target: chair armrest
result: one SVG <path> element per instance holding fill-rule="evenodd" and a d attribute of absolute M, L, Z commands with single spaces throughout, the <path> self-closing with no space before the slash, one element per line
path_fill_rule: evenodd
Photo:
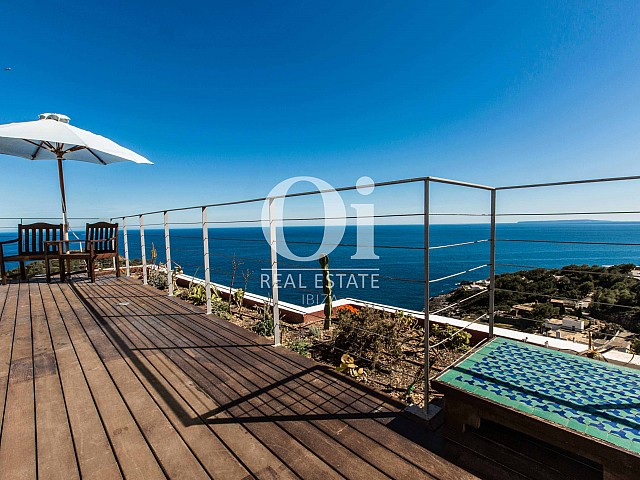
<path fill-rule="evenodd" d="M 113 241 L 114 248 L 117 243 L 118 239 L 114 236 L 115 237 L 103 238 L 105 239 L 87 240 L 86 243 L 86 249 L 93 253 L 95 248 L 95 244 L 108 244 Z"/>
<path fill-rule="evenodd" d="M 45 249 L 50 246 L 54 245 L 58 245 L 60 247 L 65 243 L 70 243 L 69 241 L 61 240 L 52 240 L 48 241 L 45 241 L 44 243 Z"/>
<path fill-rule="evenodd" d="M 84 242 L 81 240 L 65 240 L 59 239 L 61 240 L 53 240 L 45 241 L 44 244 L 45 250 L 48 254 L 48 247 L 52 246 L 53 245 L 57 245 L 58 247 L 58 253 L 62 253 L 63 251 L 63 245 L 66 244 L 68 245 L 72 243 Z"/>
<path fill-rule="evenodd" d="M 85 240 L 86 243 L 100 243 L 113 241 L 117 240 L 117 237 L 112 237 L 102 239 L 90 240 Z"/>
<path fill-rule="evenodd" d="M 54 240 L 46 241 L 44 242 L 45 246 L 51 245 L 54 244 L 65 244 L 80 243 L 84 243 L 88 242 L 88 241 L 80 239 L 75 239 L 73 240 Z"/>
<path fill-rule="evenodd" d="M 3 241 L 0 241 L 0 261 L 2 261 L 4 257 L 4 255 L 3 246 L 7 244 L 16 243 L 19 241 L 19 237 L 15 239 Z"/>

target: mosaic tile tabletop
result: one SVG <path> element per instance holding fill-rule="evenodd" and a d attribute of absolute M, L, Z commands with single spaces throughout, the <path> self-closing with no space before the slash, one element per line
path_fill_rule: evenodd
<path fill-rule="evenodd" d="M 439 381 L 506 406 L 608 442 L 640 455 L 640 370 L 618 366 L 507 339 L 495 338 L 458 364 L 438 376 Z"/>

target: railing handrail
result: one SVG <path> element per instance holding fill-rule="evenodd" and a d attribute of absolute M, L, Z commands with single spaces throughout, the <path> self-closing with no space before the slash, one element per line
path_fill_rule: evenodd
<path fill-rule="evenodd" d="M 620 181 L 640 180 L 640 175 L 633 176 L 613 177 L 608 177 L 592 179 L 575 180 L 567 181 L 562 181 L 528 184 L 495 187 L 495 190 L 506 190 L 521 189 L 534 188 L 558 186 L 577 185 L 595 183 L 600 183 Z"/>
<path fill-rule="evenodd" d="M 61 215 L 56 217 L 0 217 L 0 220 L 61 220 Z M 70 220 L 99 220 L 106 219 L 106 217 L 66 217 Z M 123 218 L 121 217 L 111 217 L 114 218 Z"/>
<path fill-rule="evenodd" d="M 351 191 L 361 188 L 380 187 L 428 181 L 438 183 L 480 189 L 490 191 L 496 189 L 493 187 L 479 184 L 436 177 L 427 176 L 380 182 L 375 182 L 367 184 L 346 186 L 333 189 L 321 189 L 302 192 L 271 196 L 249 199 L 200 205 L 165 209 L 134 214 L 114 216 L 110 219 L 131 218 L 146 215 L 163 214 L 166 212 L 173 212 L 200 209 L 204 208 L 230 206 L 260 202 L 282 198 L 288 198 L 315 195 L 336 191 L 337 192 Z"/>
<path fill-rule="evenodd" d="M 112 216 L 111 220 L 123 218 L 132 218 L 144 215 L 164 214 L 166 212 L 186 211 L 211 207 L 220 207 L 254 203 L 266 201 L 270 199 L 287 198 L 314 195 L 335 191 L 339 192 L 350 191 L 360 188 L 379 187 L 412 183 L 417 183 L 426 181 L 438 183 L 473 188 L 490 191 L 536 188 L 610 182 L 640 180 L 640 174 L 631 176 L 609 177 L 576 180 L 510 185 L 496 187 L 480 184 L 432 176 L 416 177 L 380 182 L 375 182 L 364 185 L 353 185 L 331 189 L 321 189 L 302 192 L 232 201 L 165 209 L 126 215 Z M 92 219 L 92 217 L 77 217 L 74 219 Z M 7 219 L 22 218 L 15 217 Z M 501 216 L 506 214 L 497 214 Z"/>

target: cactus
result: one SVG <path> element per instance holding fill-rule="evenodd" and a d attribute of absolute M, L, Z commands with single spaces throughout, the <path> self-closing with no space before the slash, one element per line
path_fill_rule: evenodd
<path fill-rule="evenodd" d="M 327 255 L 320 255 L 319 262 L 322 268 L 323 284 L 323 292 L 325 295 L 325 301 L 324 312 L 325 316 L 324 329 L 327 330 L 331 328 L 332 306 L 332 287 L 330 278 L 329 265 L 329 259 Z"/>
<path fill-rule="evenodd" d="M 151 264 L 155 265 L 156 263 L 157 255 L 157 251 L 153 242 L 152 241 L 151 256 Z"/>

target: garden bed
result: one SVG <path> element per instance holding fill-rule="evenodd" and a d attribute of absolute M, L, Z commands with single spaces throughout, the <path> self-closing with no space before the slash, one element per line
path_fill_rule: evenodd
<path fill-rule="evenodd" d="M 422 404 L 424 397 L 424 333 L 423 326 L 412 316 L 400 311 L 391 313 L 371 308 L 357 308 L 350 306 L 338 307 L 329 328 L 325 329 L 323 319 L 303 324 L 286 322 L 286 318 L 281 318 L 281 341 L 283 346 L 295 352 L 337 369 L 363 383 L 371 386 L 409 404 Z M 242 289 L 230 296 L 212 288 L 212 313 L 241 327 L 264 336 L 273 342 L 273 322 L 271 305 L 267 303 L 250 307 L 244 306 Z M 431 367 L 433 376 L 459 359 L 470 347 L 470 335 L 465 332 L 458 332 L 454 327 L 431 325 L 431 344 L 441 344 L 431 352 Z M 185 289 L 174 285 L 175 295 L 198 306 L 206 304 L 206 293 L 203 283 L 194 283 Z M 148 283 L 160 289 L 166 291 L 166 275 L 163 271 L 149 269 Z"/>

